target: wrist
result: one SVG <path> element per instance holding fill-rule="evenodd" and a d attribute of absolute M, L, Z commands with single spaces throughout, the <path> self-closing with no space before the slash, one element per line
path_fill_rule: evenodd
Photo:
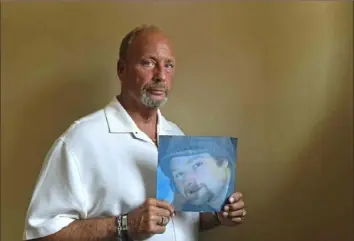
<path fill-rule="evenodd" d="M 115 218 L 116 228 L 116 233 L 117 241 L 127 241 L 131 240 L 128 237 L 128 230 L 127 215 L 125 214 L 121 214 L 123 215 L 119 215 Z"/>
<path fill-rule="evenodd" d="M 220 219 L 219 214 L 218 212 L 214 212 L 214 216 L 216 225 L 221 225 L 222 224 Z"/>
<path fill-rule="evenodd" d="M 206 213 L 201 213 L 200 216 L 200 231 L 208 230 L 218 226 L 221 224 L 220 220 L 219 220 L 216 212 L 210 212 Z"/>

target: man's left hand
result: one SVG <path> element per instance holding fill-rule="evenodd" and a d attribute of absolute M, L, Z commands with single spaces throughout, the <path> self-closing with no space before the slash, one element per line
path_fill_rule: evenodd
<path fill-rule="evenodd" d="M 220 221 L 221 225 L 228 226 L 234 226 L 239 224 L 243 222 L 245 215 L 246 215 L 245 204 L 243 200 L 243 196 L 241 192 L 237 192 L 232 194 L 229 198 L 229 204 L 224 205 L 223 210 L 222 212 L 217 213 L 219 221 Z"/>

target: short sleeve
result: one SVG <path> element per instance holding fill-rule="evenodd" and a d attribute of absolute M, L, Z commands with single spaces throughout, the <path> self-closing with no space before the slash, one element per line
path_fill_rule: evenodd
<path fill-rule="evenodd" d="M 65 141 L 60 137 L 48 152 L 34 190 L 32 198 L 30 202 L 25 221 L 25 227 L 23 235 L 24 240 L 26 240 L 48 236 L 61 230 L 75 220 L 86 217 L 85 204 L 85 198 L 83 186 L 81 180 L 79 171 L 74 154 L 70 151 Z"/>

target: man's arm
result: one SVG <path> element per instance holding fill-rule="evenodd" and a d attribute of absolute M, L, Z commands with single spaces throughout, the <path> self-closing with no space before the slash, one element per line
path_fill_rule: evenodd
<path fill-rule="evenodd" d="M 115 236 L 116 234 L 116 217 L 110 217 L 108 218 L 104 218 L 84 220 L 77 220 L 73 222 L 69 225 L 58 232 L 43 238 L 34 239 L 31 241 L 64 241 L 62 240 L 69 241 L 110 241 L 116 240 Z"/>
<path fill-rule="evenodd" d="M 220 223 L 217 217 L 216 213 L 200 213 L 200 223 L 199 230 L 201 231 L 205 231 L 216 227 L 220 225 Z"/>
<path fill-rule="evenodd" d="M 94 220 L 84 220 L 88 215 L 87 210 L 91 209 L 86 204 L 87 196 L 80 173 L 77 157 L 70 149 L 70 145 L 67 143 L 65 138 L 58 138 L 48 153 L 44 162 L 27 211 L 23 236 L 23 240 L 42 240 L 38 237 L 49 237 L 44 240 L 76 240 L 75 237 L 86 236 L 90 236 L 88 240 L 100 240 L 98 239 L 93 239 L 95 230 L 106 232 L 109 221 L 104 221 L 100 219 Z M 74 239 L 67 238 L 73 235 Z M 50 205 L 42 205 L 47 203 Z"/>

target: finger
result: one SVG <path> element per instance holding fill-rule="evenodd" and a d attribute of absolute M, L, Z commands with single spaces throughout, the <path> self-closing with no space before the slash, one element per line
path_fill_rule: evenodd
<path fill-rule="evenodd" d="M 232 203 L 236 202 L 242 199 L 243 198 L 243 194 L 239 192 L 236 192 L 232 194 L 229 198 L 229 202 Z"/>
<path fill-rule="evenodd" d="M 156 223 L 161 224 L 161 223 L 163 220 L 163 218 L 166 218 L 167 224 L 169 221 L 171 216 L 169 211 L 165 209 L 159 208 L 155 206 L 149 206 L 146 212 L 144 212 L 145 220 L 146 218 L 147 222 L 153 221 Z"/>
<path fill-rule="evenodd" d="M 149 222 L 147 227 L 147 232 L 151 234 L 161 234 L 165 232 L 166 228 L 165 226 L 158 225 L 153 221 Z"/>
<path fill-rule="evenodd" d="M 247 212 L 243 209 L 239 210 L 230 212 L 223 212 L 223 216 L 229 218 L 241 217 L 245 215 L 246 213 Z M 226 216 L 224 215 L 225 213 L 226 215 Z"/>
<path fill-rule="evenodd" d="M 236 223 L 242 223 L 244 221 L 243 218 L 239 217 L 235 217 L 237 218 L 232 218 L 231 220 Z"/>
<path fill-rule="evenodd" d="M 156 206 L 160 208 L 165 209 L 169 211 L 171 216 L 174 216 L 175 211 L 173 206 L 169 203 L 165 201 L 157 200 L 156 201 Z"/>
<path fill-rule="evenodd" d="M 141 223 L 139 230 L 140 230 L 139 233 L 158 234 L 165 232 L 166 228 L 165 226 L 168 225 L 161 225 L 163 218 L 160 216 L 156 216 L 156 215 L 148 218 L 142 219 L 144 220 L 143 223 Z M 167 224 L 169 222 L 169 218 L 168 220 Z"/>
<path fill-rule="evenodd" d="M 167 218 L 167 224 L 170 220 L 170 218 L 166 216 L 155 215 L 153 216 L 149 219 L 150 223 L 151 221 L 161 226 L 161 225 L 163 226 L 162 224 L 165 218 L 166 220 Z"/>
<path fill-rule="evenodd" d="M 170 211 L 165 209 L 154 206 L 148 206 L 147 208 L 147 212 L 149 216 L 161 216 L 170 217 L 171 215 Z"/>
<path fill-rule="evenodd" d="M 228 204 L 224 206 L 224 211 L 228 212 L 232 211 L 236 211 L 244 208 L 245 206 L 245 202 L 244 204 L 243 200 L 237 202 L 236 203 Z"/>
<path fill-rule="evenodd" d="M 158 200 L 154 198 L 149 198 L 145 201 L 144 206 L 147 207 L 153 206 L 165 209 L 169 211 L 171 216 L 174 216 L 174 213 L 175 211 L 172 205 L 165 201 Z"/>

